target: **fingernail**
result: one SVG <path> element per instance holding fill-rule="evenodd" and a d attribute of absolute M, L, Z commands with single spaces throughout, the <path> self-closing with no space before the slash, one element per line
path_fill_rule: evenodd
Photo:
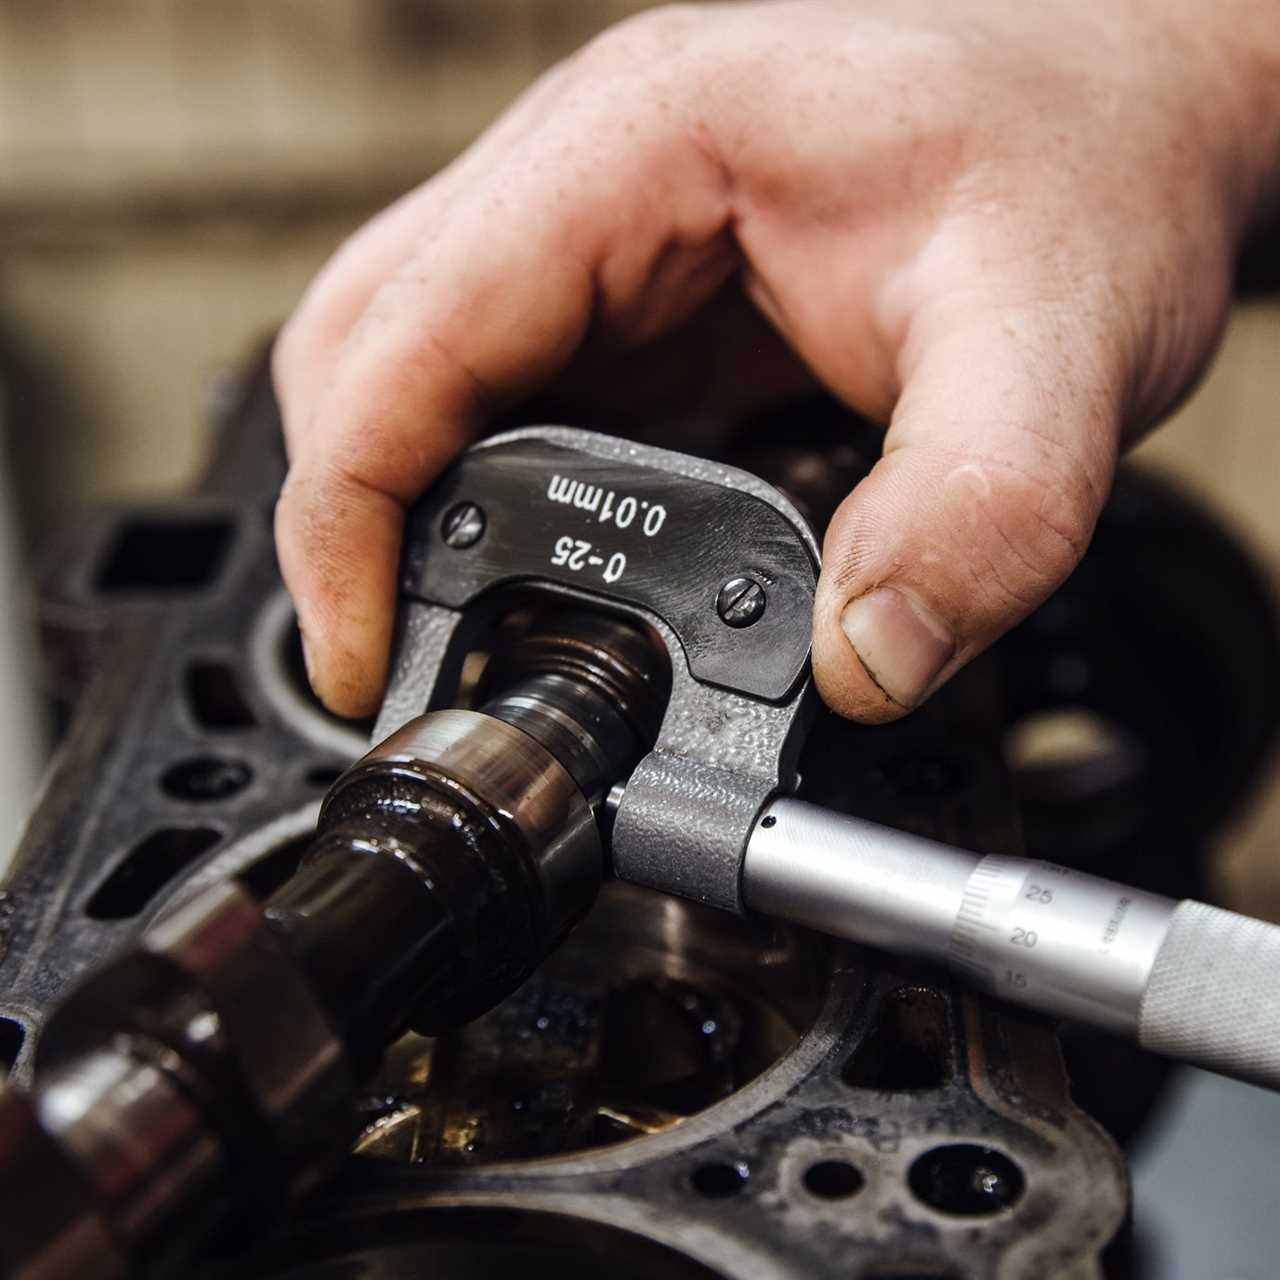
<path fill-rule="evenodd" d="M 841 627 L 866 671 L 887 696 L 903 707 L 914 707 L 920 702 L 955 651 L 955 641 L 946 627 L 923 606 L 895 588 L 879 587 L 849 602 L 841 613 Z"/>

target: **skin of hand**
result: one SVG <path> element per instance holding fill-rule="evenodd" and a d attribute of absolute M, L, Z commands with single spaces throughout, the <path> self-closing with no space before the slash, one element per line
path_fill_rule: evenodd
<path fill-rule="evenodd" d="M 376 707 L 385 679 L 403 511 L 496 411 L 579 369 L 682 360 L 716 370 L 710 389 L 744 402 L 800 365 L 848 404 L 887 426 L 882 459 L 841 505 L 826 536 L 812 635 L 816 683 L 833 709 L 864 722 L 899 717 L 1051 594 L 1085 550 L 1124 442 L 1171 410 L 1205 365 L 1221 332 L 1239 240 L 1274 209 L 1280 148 L 1280 20 L 1272 0 L 1041 0 L 773 0 L 657 9 L 613 28 L 544 76 L 455 163 L 374 219 L 342 247 L 311 287 L 276 345 L 273 368 L 292 462 L 275 517 L 282 571 L 297 606 L 313 685 L 335 712 L 359 716 Z"/>

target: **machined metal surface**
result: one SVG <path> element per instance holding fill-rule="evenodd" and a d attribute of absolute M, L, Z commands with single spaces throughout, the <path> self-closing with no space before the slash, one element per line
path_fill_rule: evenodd
<path fill-rule="evenodd" d="M 524 835 L 552 922 L 552 932 L 558 936 L 590 906 L 603 876 L 604 856 L 591 810 L 573 778 L 550 752 L 522 730 L 471 711 L 455 710 L 431 712 L 409 723 L 376 746 L 354 769 L 429 761 L 443 773 L 463 783 L 499 811 Z"/>
<path fill-rule="evenodd" d="M 192 1221 L 207 1221 L 211 1211 L 224 1200 L 227 1171 L 222 1154 L 205 1129 L 199 1109 L 159 1067 L 104 1048 L 50 1075 L 47 1089 L 35 1097 L 42 1127 L 77 1160 L 77 1167 L 108 1214 L 113 1238 L 130 1249 L 146 1242 L 162 1252 L 177 1242 L 172 1236 Z M 38 1262 L 29 1270 L 38 1275 L 43 1265 Z"/>
<path fill-rule="evenodd" d="M 744 895 L 752 908 L 853 940 L 927 956 L 954 965 L 969 981 L 1002 998 L 1137 1039 L 1144 998 L 1176 905 L 1168 899 L 1048 863 L 999 855 L 985 857 L 783 798 L 768 805 L 750 841 L 744 866 Z"/>
<path fill-rule="evenodd" d="M 571 1051 L 608 1142 L 590 1125 L 577 1141 L 483 1136 L 512 1132 L 498 1109 L 512 1101 L 502 1077 L 504 1036 L 440 1038 L 430 1046 L 438 1082 L 482 1077 L 492 1082 L 441 1139 L 455 1159 L 430 1165 L 390 1150 L 353 1157 L 337 1185 L 264 1255 L 221 1267 L 232 1276 L 336 1275 L 357 1266 L 395 1278 L 446 1265 L 465 1277 L 492 1265 L 554 1265 L 564 1274 L 745 1277 L 1095 1277 L 1126 1216 L 1125 1170 L 1113 1143 L 1072 1104 L 1052 1031 L 1043 1023 L 964 994 L 935 968 L 825 944 L 795 930 L 772 941 L 744 932 L 734 946 L 691 925 L 701 909 L 633 889 L 622 917 L 646 923 L 639 940 L 607 915 L 586 921 L 573 970 L 536 975 L 501 1017 L 553 1085 Z M 14 1074 L 25 1079 L 47 1010 L 75 977 L 221 873 L 264 897 L 289 874 L 314 820 L 316 798 L 353 758 L 287 668 L 248 643 L 282 610 L 267 523 L 280 468 L 264 381 L 229 425 L 209 489 L 191 504 L 148 513 L 160 533 L 173 513 L 225 522 L 230 531 L 216 570 L 181 587 L 122 587 L 101 569 L 138 512 L 104 513 L 73 537 L 49 581 L 50 608 L 105 673 L 87 692 L 9 882 L 9 946 L 0 966 L 0 1015 L 23 1029 Z M 863 815 L 967 846 L 1017 852 L 1016 822 L 995 742 L 1001 729 L 991 668 L 977 670 L 911 723 L 870 732 L 821 720 L 802 768 L 802 794 L 827 805 L 855 802 Z M 686 1115 L 653 1102 L 662 1071 L 601 1092 L 603 1025 L 620 1008 L 673 1008 L 658 1045 L 686 1044 L 678 1069 L 714 1059 L 723 1037 L 683 1018 L 703 1011 L 773 1028 L 737 1065 L 690 1095 Z M 731 741 L 687 669 L 673 668 L 672 704 L 658 743 L 672 770 Z M 733 763 L 760 778 L 762 796 L 796 766 L 791 734 L 799 710 L 743 702 L 729 705 L 752 728 Z M 412 1105 L 412 1080 L 400 1078 L 368 1113 L 365 1149 Z M 406 620 L 428 655 L 445 653 L 459 623 L 423 605 Z M 174 767 L 205 759 L 244 766 L 213 787 L 184 787 Z M 425 710 L 433 692 L 401 668 L 397 726 Z M 813 992 L 779 997 L 777 1019 L 759 1010 L 775 987 Z M 575 1129 L 576 1108 L 559 1128 L 548 1103 L 539 1134 Z M 618 816 L 644 798 L 631 783 Z M 458 1126 L 474 1115 L 476 1140 Z"/>
<path fill-rule="evenodd" d="M 133 1275 L 173 1275 L 220 1233 L 257 1241 L 352 1148 L 356 1091 L 407 1027 L 448 1030 L 465 1024 L 516 992 L 592 903 L 603 874 L 603 848 L 592 805 L 624 778 L 657 732 L 666 657 L 635 628 L 589 615 L 507 624 L 502 649 L 486 655 L 484 709 L 431 712 L 398 731 L 335 781 L 322 806 L 317 833 L 292 876 L 260 905 L 235 879 L 207 886 L 74 986 L 47 1023 L 35 1062 L 31 1114 L 75 1169 Z M 165 772 L 207 799 L 219 799 L 249 772 L 243 764 L 201 768 L 188 761 Z M 78 1280 L 80 1269 L 49 1273 L 40 1240 L 10 1257 L 12 1280 Z M 18 1160 L 46 1164 L 26 1141 L 0 1148 L 0 1179 L 20 1183 Z M 32 1180 L 0 1207 L 0 1232 L 46 1189 Z M 74 1239 L 83 1216 L 75 1203 L 67 1208 L 64 1232 Z"/>
<path fill-rule="evenodd" d="M 1144 1048 L 1269 1088 L 1280 1089 L 1280 1014 L 1274 994 L 1280 975 L 1280 927 L 1190 900 L 1171 899 L 1043 860 L 974 854 L 783 797 L 770 802 L 751 835 L 743 865 L 744 898 L 753 909 L 846 939 L 946 962 L 979 988 L 1010 1002 L 1129 1038 Z"/>

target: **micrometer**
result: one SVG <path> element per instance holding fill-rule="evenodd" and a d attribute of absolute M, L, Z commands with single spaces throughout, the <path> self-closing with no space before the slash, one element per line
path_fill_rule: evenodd
<path fill-rule="evenodd" d="M 343 1160 L 359 1127 L 353 1099 L 389 1044 L 409 1027 L 432 1034 L 474 1018 L 518 988 L 589 908 L 605 873 L 728 911 L 778 917 L 859 943 L 940 960 L 993 995 L 1135 1038 L 1143 1047 L 1271 1087 L 1280 1087 L 1280 928 L 1194 902 L 1179 903 L 1045 862 L 973 854 L 795 800 L 797 759 L 817 706 L 807 666 L 819 551 L 811 527 L 785 495 L 750 474 L 718 464 L 575 429 L 537 426 L 496 436 L 468 450 L 417 504 L 407 525 L 391 676 L 370 752 L 333 783 L 298 871 L 262 903 L 233 880 L 174 901 L 122 954 L 77 986 L 48 1020 L 36 1048 L 31 1092 L 0 1092 L 0 1271 L 17 1280 L 172 1271 L 194 1245 L 231 1225 L 242 1239 L 263 1234 Z"/>
<path fill-rule="evenodd" d="M 436 663 L 430 648 L 412 639 L 436 630 L 429 622 L 506 582 L 533 580 L 639 612 L 662 626 L 677 677 L 658 743 L 613 799 L 612 866 L 619 877 L 725 908 L 772 915 L 852 941 L 941 961 L 993 996 L 1135 1039 L 1144 1048 L 1267 1087 L 1280 1089 L 1280 928 L 1195 901 L 1178 902 L 1051 863 L 1004 856 L 984 857 L 788 798 L 811 690 L 804 672 L 817 559 L 813 535 L 787 498 L 751 475 L 664 451 L 570 429 L 536 427 L 497 438 L 471 451 L 421 504 L 414 519 L 406 571 L 401 661 L 378 728 L 390 729 L 424 693 L 424 673 Z M 484 512 L 485 532 L 462 551 L 448 545 L 447 522 L 468 502 Z M 723 618 L 724 592 L 736 589 L 754 602 L 755 616 Z"/>

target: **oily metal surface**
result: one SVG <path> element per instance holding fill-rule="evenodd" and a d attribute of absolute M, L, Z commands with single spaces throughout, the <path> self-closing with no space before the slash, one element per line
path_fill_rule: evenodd
<path fill-rule="evenodd" d="M 729 918 L 641 890 L 614 889 L 571 943 L 495 1020 L 430 1044 L 405 1045 L 366 1094 L 370 1125 L 339 1183 L 263 1255 L 223 1265 L 222 1275 L 491 1275 L 495 1267 L 554 1268 L 564 1275 L 807 1277 L 1093 1277 L 1127 1210 L 1125 1173 L 1115 1146 L 1070 1102 L 1054 1035 L 1046 1025 L 960 994 L 938 971 Z M 282 464 L 264 378 L 229 421 L 207 486 L 189 501 L 101 513 L 72 532 L 47 573 L 42 613 L 65 700 L 79 705 L 4 892 L 0 1017 L 25 1036 L 13 1066 L 22 1080 L 45 1013 L 69 981 L 216 874 L 234 874 L 261 895 L 289 874 L 314 819 L 315 803 L 359 740 L 309 702 L 291 665 L 268 523 Z M 992 746 L 1002 726 L 992 670 L 975 670 L 926 713 L 891 728 L 863 731 L 820 718 L 801 763 L 802 795 L 970 847 L 1013 852 L 1019 843 L 1004 771 Z M 184 538 L 203 572 L 182 572 L 156 551 L 116 564 L 124 534 L 150 531 L 166 547 L 176 524 L 226 534 Z"/>

